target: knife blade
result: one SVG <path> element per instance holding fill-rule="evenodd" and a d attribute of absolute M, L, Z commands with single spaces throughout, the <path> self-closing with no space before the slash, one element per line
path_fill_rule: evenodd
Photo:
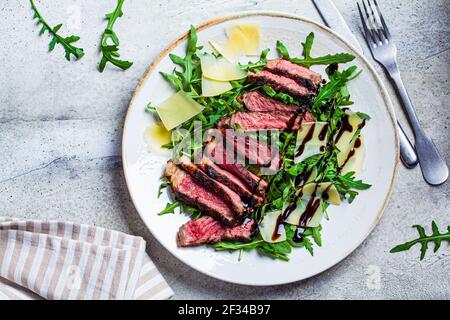
<path fill-rule="evenodd" d="M 331 0 L 313 0 L 313 3 L 315 6 L 326 26 L 327 26 L 339 34 L 352 45 L 360 54 L 364 54 L 363 50 L 361 46 L 356 38 L 350 30 L 341 14 Z"/>
<path fill-rule="evenodd" d="M 336 7 L 331 0 L 312 0 L 314 5 L 319 13 L 325 25 L 332 29 L 339 34 L 353 46 L 360 54 L 364 55 L 363 49 L 356 38 L 350 30 L 344 19 Z M 404 165 L 408 168 L 414 168 L 418 163 L 418 158 L 415 150 L 412 144 L 398 121 L 397 120 L 400 144 L 400 157 Z"/>

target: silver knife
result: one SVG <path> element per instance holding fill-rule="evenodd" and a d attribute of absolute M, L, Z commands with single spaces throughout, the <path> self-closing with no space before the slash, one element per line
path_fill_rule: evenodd
<path fill-rule="evenodd" d="M 341 14 L 331 0 L 312 0 L 314 5 L 319 13 L 326 26 L 332 29 L 339 34 L 353 46 L 360 54 L 364 54 L 363 50 L 356 38 L 350 30 Z M 418 159 L 414 148 L 400 124 L 398 122 L 400 145 L 400 155 L 402 161 L 407 168 L 414 168 L 418 163 Z"/>

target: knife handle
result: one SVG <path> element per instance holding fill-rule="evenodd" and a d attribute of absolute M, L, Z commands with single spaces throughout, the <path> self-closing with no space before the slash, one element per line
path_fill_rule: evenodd
<path fill-rule="evenodd" d="M 399 137 L 400 143 L 400 157 L 403 163 L 406 167 L 410 169 L 415 167 L 418 163 L 418 160 L 417 155 L 413 146 L 408 138 L 405 133 L 399 122 L 397 122 L 398 126 Z"/>

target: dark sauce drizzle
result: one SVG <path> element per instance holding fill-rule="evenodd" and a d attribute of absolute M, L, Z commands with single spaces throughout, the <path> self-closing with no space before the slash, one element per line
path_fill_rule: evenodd
<path fill-rule="evenodd" d="M 279 231 L 279 227 L 283 221 L 283 216 L 284 215 L 280 214 L 277 219 L 275 226 L 275 228 L 273 232 L 272 237 L 271 236 L 272 241 L 275 241 L 279 239 L 281 235 L 278 231 Z"/>
<path fill-rule="evenodd" d="M 306 228 L 302 227 L 297 227 L 297 229 L 296 229 L 292 240 L 297 243 L 303 241 L 303 234 L 306 230 Z"/>
<path fill-rule="evenodd" d="M 310 141 L 313 137 L 315 127 L 315 123 L 313 123 L 311 127 L 309 129 L 305 137 L 302 142 L 302 143 L 297 150 L 295 157 L 297 157 L 301 155 L 304 151 L 306 143 Z"/>

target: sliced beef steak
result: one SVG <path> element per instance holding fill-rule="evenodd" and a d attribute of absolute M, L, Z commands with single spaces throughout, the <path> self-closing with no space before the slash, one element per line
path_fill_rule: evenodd
<path fill-rule="evenodd" d="M 203 213 L 213 217 L 225 225 L 232 226 L 239 224 L 239 220 L 235 218 L 235 214 L 226 202 L 218 195 L 196 181 L 191 175 L 184 171 L 171 160 L 169 160 L 165 171 L 165 176 L 169 179 L 176 198 L 190 205 L 199 208 Z"/>
<path fill-rule="evenodd" d="M 312 114 L 308 112 L 293 112 L 285 111 L 263 112 L 247 112 L 239 111 L 231 116 L 229 122 L 231 127 L 238 127 L 246 131 L 257 130 L 274 130 L 272 129 L 280 130 L 295 131 L 299 129 L 303 121 L 314 121 Z"/>
<path fill-rule="evenodd" d="M 198 219 L 189 221 L 180 227 L 177 237 L 177 243 L 179 247 L 186 247 L 199 245 L 216 243 L 223 240 L 232 241 L 239 241 L 246 242 L 250 241 L 256 230 L 256 222 L 253 220 L 249 220 L 242 225 L 234 227 L 224 227 L 216 220 L 210 217 L 205 216 Z"/>
<path fill-rule="evenodd" d="M 277 172 L 280 168 L 280 157 L 279 152 L 275 149 L 273 150 L 265 141 L 257 140 L 248 133 L 237 130 L 225 130 L 225 135 L 224 133 L 225 140 L 224 144 L 226 148 L 227 153 L 234 153 L 237 157 L 238 163 L 243 163 L 243 157 L 247 160 L 249 164 L 263 167 L 273 172 Z"/>
<path fill-rule="evenodd" d="M 286 60 L 282 59 L 275 59 L 267 62 L 265 69 L 272 73 L 292 79 L 299 84 L 303 86 L 312 91 L 316 91 L 318 87 L 322 80 L 322 78 L 320 74 L 313 71 L 304 67 L 298 65 Z"/>
<path fill-rule="evenodd" d="M 288 111 L 295 112 L 299 110 L 300 106 L 286 104 L 282 102 L 264 95 L 258 91 L 250 91 L 244 93 L 241 99 L 244 104 L 249 111 L 269 112 L 280 111 Z"/>
<path fill-rule="evenodd" d="M 304 86 L 299 84 L 293 79 L 278 75 L 271 72 L 267 70 L 263 70 L 256 73 L 250 72 L 248 74 L 248 80 L 253 83 L 257 85 L 267 85 L 273 88 L 274 90 L 284 92 L 301 101 L 306 97 L 311 97 L 315 95 L 315 91 L 311 90 Z"/>
<path fill-rule="evenodd" d="M 239 219 L 243 218 L 244 214 L 247 213 L 247 205 L 244 203 L 239 195 L 231 189 L 225 185 L 213 179 L 209 176 L 197 166 L 186 156 L 182 156 L 179 160 L 181 168 L 190 174 L 196 181 L 222 198 L 233 210 L 236 214 L 236 218 Z"/>
<path fill-rule="evenodd" d="M 262 205 L 264 201 L 264 197 L 253 194 L 249 187 L 242 181 L 232 173 L 221 168 L 217 165 L 208 157 L 204 157 L 199 167 L 207 174 L 212 178 L 221 183 L 225 185 L 240 195 L 244 202 L 249 203 L 253 206 L 258 206 Z"/>
<path fill-rule="evenodd" d="M 264 198 L 268 184 L 264 179 L 260 178 L 247 169 L 241 164 L 234 161 L 227 161 L 224 145 L 215 141 L 210 141 L 207 146 L 205 151 L 207 155 L 211 157 L 213 161 L 217 164 L 223 169 L 231 173 L 238 178 L 249 187 L 250 190 L 256 195 Z"/>

